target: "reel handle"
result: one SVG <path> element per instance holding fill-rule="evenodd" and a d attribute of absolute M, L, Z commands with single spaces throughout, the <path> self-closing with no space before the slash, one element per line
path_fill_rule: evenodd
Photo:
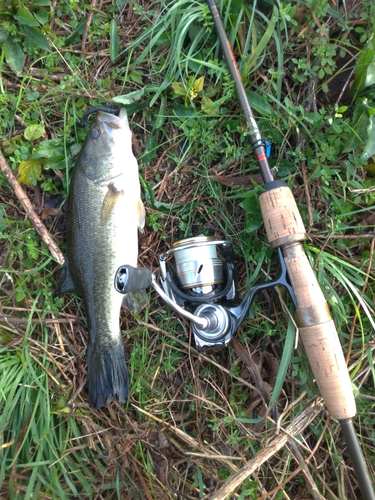
<path fill-rule="evenodd" d="M 115 289 L 120 293 L 124 295 L 128 293 L 144 289 L 151 285 L 165 302 L 174 310 L 190 321 L 201 331 L 207 331 L 210 335 L 218 334 L 219 330 L 223 335 L 228 328 L 228 324 L 229 320 L 228 315 L 223 307 L 219 306 L 214 306 L 212 311 L 205 311 L 200 315 L 192 314 L 180 306 L 169 297 L 157 283 L 155 275 L 151 271 L 146 268 L 135 268 L 129 265 L 124 265 L 119 267 L 115 275 L 114 284 Z"/>
<path fill-rule="evenodd" d="M 282 181 L 273 181 L 263 186 L 266 191 L 260 195 L 260 203 L 268 239 L 272 247 L 281 248 L 288 273 L 296 298 L 297 307 L 296 312 L 296 321 L 302 341 L 319 388 L 331 415 L 337 419 L 342 420 L 354 417 L 356 413 L 356 407 L 350 379 L 347 367 L 337 332 L 326 301 L 301 243 L 306 237 L 304 225 L 293 195 L 288 186 Z"/>
<path fill-rule="evenodd" d="M 119 293 L 124 294 L 141 290 L 148 288 L 152 282 L 152 275 L 151 271 L 146 268 L 135 268 L 129 265 L 124 265 L 117 269 L 114 282 L 115 288 Z"/>

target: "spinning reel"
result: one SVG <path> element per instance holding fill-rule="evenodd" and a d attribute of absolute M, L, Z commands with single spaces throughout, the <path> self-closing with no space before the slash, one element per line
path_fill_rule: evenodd
<path fill-rule="evenodd" d="M 174 243 L 170 249 L 159 257 L 161 287 L 158 283 L 155 274 L 145 268 L 134 268 L 128 265 L 121 266 L 116 272 L 114 284 L 117 291 L 124 294 L 146 288 L 151 285 L 162 299 L 176 312 L 191 322 L 197 349 L 206 352 L 213 352 L 228 344 L 243 320 L 257 292 L 264 289 L 280 285 L 286 287 L 294 303 L 295 297 L 292 288 L 287 281 L 287 271 L 281 252 L 278 248 L 279 268 L 279 276 L 275 279 L 251 287 L 246 293 L 239 304 L 235 305 L 234 258 L 232 244 L 226 240 L 218 240 L 213 237 L 199 235 L 183 239 Z"/>

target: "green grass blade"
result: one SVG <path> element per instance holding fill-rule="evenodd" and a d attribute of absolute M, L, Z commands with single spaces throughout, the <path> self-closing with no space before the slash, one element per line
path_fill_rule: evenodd
<path fill-rule="evenodd" d="M 278 398 L 284 384 L 287 371 L 290 365 L 290 362 L 294 348 L 295 344 L 295 335 L 296 331 L 294 323 L 291 317 L 288 322 L 285 340 L 282 357 L 280 363 L 280 365 L 269 405 L 270 406 L 276 402 Z"/>

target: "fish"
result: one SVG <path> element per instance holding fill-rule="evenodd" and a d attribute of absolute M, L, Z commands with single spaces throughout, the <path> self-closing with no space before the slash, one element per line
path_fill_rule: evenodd
<path fill-rule="evenodd" d="M 92 408 L 102 408 L 113 398 L 124 404 L 128 399 L 129 382 L 124 345 L 120 329 L 119 318 L 123 297 L 114 287 L 114 279 L 117 269 L 124 264 L 137 267 L 138 253 L 138 231 L 143 229 L 145 222 L 145 210 L 141 197 L 138 164 L 132 150 L 132 134 L 125 109 L 121 108 L 117 116 L 109 112 L 98 112 L 85 140 L 73 169 L 69 190 L 67 216 L 67 254 L 55 294 L 75 292 L 82 297 L 87 318 L 89 338 L 87 348 L 87 375 L 89 402 Z M 138 293 L 126 294 L 124 304 L 130 309 L 137 310 L 147 302 L 147 294 L 144 289 Z"/>

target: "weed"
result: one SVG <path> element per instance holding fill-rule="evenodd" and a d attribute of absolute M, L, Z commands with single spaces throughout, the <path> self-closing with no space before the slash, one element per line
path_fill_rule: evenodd
<path fill-rule="evenodd" d="M 57 219 L 57 211 L 67 198 L 72 166 L 87 132 L 75 126 L 88 106 L 112 102 L 127 106 L 135 141 L 133 146 L 141 166 L 143 192 L 148 210 L 145 231 L 140 237 L 140 265 L 157 270 L 159 257 L 175 240 L 194 233 L 212 234 L 233 241 L 239 296 L 249 287 L 277 275 L 275 252 L 267 245 L 258 200 L 261 183 L 232 79 L 222 58 L 209 7 L 203 1 L 108 2 L 96 7 L 65 1 L 54 3 L 37 0 L 6 4 L 0 8 L 0 148 L 53 237 L 65 248 L 63 216 Z M 47 497 L 65 499 L 73 497 L 173 498 L 174 492 L 197 499 L 212 493 L 252 458 L 274 435 L 276 426 L 271 413 L 265 417 L 263 400 L 243 360 L 231 345 L 214 355 L 199 355 L 191 344 L 190 324 L 181 321 L 151 292 L 149 307 L 136 318 L 122 311 L 121 320 L 131 384 L 130 398 L 126 407 L 115 403 L 95 413 L 87 406 L 85 357 L 88 336 L 79 297 L 53 297 L 57 267 L 21 209 L 4 178 L 0 176 L 0 494 L 10 498 Z M 372 403 L 375 374 L 373 360 L 374 270 L 372 237 L 374 226 L 374 32 L 372 2 L 363 2 L 360 11 L 345 12 L 326 0 L 298 3 L 219 1 L 218 5 L 263 137 L 272 143 L 270 161 L 276 176 L 291 185 L 308 230 L 306 251 L 332 309 L 356 393 L 360 437 L 370 467 L 375 467 Z M 270 404 L 279 408 L 282 426 L 299 415 L 318 391 L 303 350 L 295 351 L 295 327 L 285 312 L 291 302 L 282 291 L 274 296 L 268 290 L 258 295 L 236 336 L 251 354 L 266 387 L 270 386 Z M 304 452 L 307 458 L 319 443 L 313 457 L 318 466 L 310 471 L 319 490 L 328 497 L 349 495 L 345 488 L 352 471 L 345 463 L 345 447 L 336 424 L 323 415 L 304 432 Z M 274 489 L 274 498 L 308 496 L 302 472 L 294 478 L 290 453 L 279 452 L 237 489 L 238 498 L 256 498 Z"/>

